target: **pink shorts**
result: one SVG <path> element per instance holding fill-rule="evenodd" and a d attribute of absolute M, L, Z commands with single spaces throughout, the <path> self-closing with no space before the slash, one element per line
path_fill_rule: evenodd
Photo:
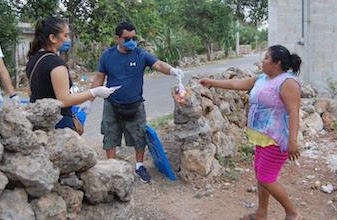
<path fill-rule="evenodd" d="M 271 145 L 267 147 L 263 147 L 256 145 L 255 148 L 255 156 L 254 165 L 256 177 L 257 180 L 262 183 L 269 184 L 273 183 L 278 180 L 277 179 L 279 175 L 281 169 L 288 157 L 288 156 L 287 152 L 281 152 L 279 146 L 273 145 Z"/>

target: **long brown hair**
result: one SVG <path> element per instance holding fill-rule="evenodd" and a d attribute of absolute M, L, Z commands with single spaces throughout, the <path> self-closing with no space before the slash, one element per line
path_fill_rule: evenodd
<path fill-rule="evenodd" d="M 46 49 L 52 44 L 50 40 L 49 39 L 49 35 L 53 34 L 56 36 L 61 33 L 63 29 L 67 24 L 63 19 L 51 16 L 43 20 L 39 20 L 36 24 L 35 29 L 35 35 L 33 41 L 31 42 L 31 46 L 29 51 L 27 55 L 28 59 L 36 53 L 42 48 Z"/>

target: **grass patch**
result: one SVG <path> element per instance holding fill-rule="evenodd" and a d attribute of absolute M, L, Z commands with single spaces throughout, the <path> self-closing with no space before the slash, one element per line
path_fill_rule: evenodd
<path fill-rule="evenodd" d="M 238 152 L 241 154 L 241 161 L 244 162 L 249 163 L 251 162 L 254 155 L 255 154 L 254 147 L 252 144 L 248 143 L 241 143 L 238 148 Z"/>
<path fill-rule="evenodd" d="M 161 129 L 167 126 L 169 122 L 170 121 L 174 119 L 173 113 L 170 114 L 158 117 L 157 119 L 150 120 L 148 123 L 150 127 L 154 128 L 155 130 L 157 129 Z"/>

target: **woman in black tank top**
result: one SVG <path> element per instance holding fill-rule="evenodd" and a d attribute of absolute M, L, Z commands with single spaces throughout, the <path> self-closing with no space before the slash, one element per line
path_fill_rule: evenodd
<path fill-rule="evenodd" d="M 89 105 L 95 97 L 107 98 L 113 91 L 113 89 L 103 86 L 91 89 L 84 92 L 73 94 L 70 93 L 70 88 L 72 83 L 68 68 L 64 60 L 57 56 L 57 53 L 61 47 L 68 46 L 70 45 L 69 32 L 69 27 L 67 23 L 60 18 L 52 17 L 48 17 L 47 19 L 38 21 L 35 28 L 35 35 L 34 39 L 31 43 L 31 47 L 27 56 L 29 60 L 26 67 L 26 73 L 30 81 L 31 94 L 30 97 L 30 102 L 34 102 L 39 99 L 48 98 L 56 99 L 62 102 L 63 106 L 61 111 L 62 119 L 56 126 L 56 128 L 61 128 L 68 127 L 74 129 L 72 118 L 71 106 L 83 103 L 87 101 Z"/>

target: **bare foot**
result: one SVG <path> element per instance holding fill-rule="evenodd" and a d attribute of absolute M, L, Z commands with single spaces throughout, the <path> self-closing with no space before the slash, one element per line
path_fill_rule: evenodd
<path fill-rule="evenodd" d="M 302 220 L 302 216 L 298 213 L 294 213 L 290 214 L 286 214 L 285 220 Z"/>
<path fill-rule="evenodd" d="M 261 215 L 256 213 L 253 213 L 245 215 L 244 216 L 239 219 L 241 220 L 267 220 L 267 216 L 265 215 Z"/>

